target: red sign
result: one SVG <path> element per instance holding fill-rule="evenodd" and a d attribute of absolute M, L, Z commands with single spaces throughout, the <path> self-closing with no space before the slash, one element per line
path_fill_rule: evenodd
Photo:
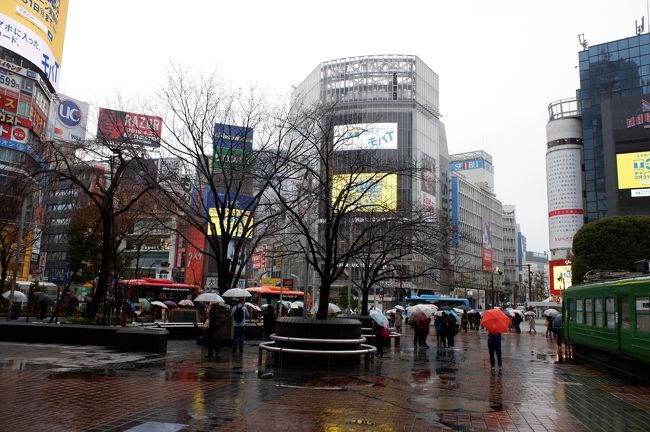
<path fill-rule="evenodd" d="M 162 119 L 159 117 L 100 108 L 99 112 L 97 136 L 100 139 L 119 142 L 123 141 L 129 143 L 157 147 L 159 146 L 162 127 Z"/>
<path fill-rule="evenodd" d="M 7 95 L 1 95 L 0 93 L 0 109 L 6 112 L 13 113 L 17 113 L 18 103 L 18 99 Z"/>
<path fill-rule="evenodd" d="M 571 260 L 549 260 L 550 294 L 554 296 L 561 296 L 564 290 L 570 287 L 572 285 Z"/>
<path fill-rule="evenodd" d="M 482 261 L 483 271 L 490 272 L 492 272 L 493 268 L 493 253 L 492 249 L 483 248 L 482 251 Z"/>
<path fill-rule="evenodd" d="M 188 241 L 186 249 L 185 270 L 185 277 L 184 282 L 188 284 L 202 285 L 205 257 L 201 249 L 205 247 L 205 237 L 201 231 L 190 225 L 188 229 Z M 196 245 L 199 249 L 195 248 L 192 244 Z"/>
<path fill-rule="evenodd" d="M 16 142 L 21 143 L 26 143 L 27 141 L 28 134 L 26 129 L 20 126 L 17 126 L 6 123 L 0 123 L 0 138 L 7 140 Z"/>

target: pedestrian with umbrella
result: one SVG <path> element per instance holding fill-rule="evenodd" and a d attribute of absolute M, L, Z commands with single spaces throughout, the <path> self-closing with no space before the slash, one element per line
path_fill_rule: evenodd
<path fill-rule="evenodd" d="M 535 319 L 535 312 L 532 311 L 528 311 L 524 313 L 524 314 L 528 320 L 529 326 L 529 333 L 536 333 L 536 327 L 535 329 L 536 324 Z"/>
<path fill-rule="evenodd" d="M 502 361 L 501 342 L 502 338 L 501 333 L 506 333 L 510 324 L 510 319 L 500 308 L 495 308 L 484 312 L 481 322 L 481 324 L 488 332 L 488 346 L 491 368 L 494 372 L 496 362 L 500 370 L 502 369 Z M 495 355 L 497 360 L 495 363 Z"/>
<path fill-rule="evenodd" d="M 384 354 L 383 347 L 385 342 L 390 336 L 390 330 L 388 327 L 389 325 L 387 317 L 377 310 L 370 310 L 369 315 L 373 320 L 373 325 L 374 343 L 377 350 L 376 355 L 381 358 Z"/>

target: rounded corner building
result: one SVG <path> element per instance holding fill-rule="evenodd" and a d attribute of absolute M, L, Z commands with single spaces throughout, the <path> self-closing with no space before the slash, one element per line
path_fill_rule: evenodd
<path fill-rule="evenodd" d="M 381 133 L 389 133 L 392 138 L 390 145 L 373 147 L 371 151 L 382 152 L 391 159 L 415 161 L 431 173 L 429 180 L 399 175 L 397 182 L 397 204 L 399 211 L 413 208 L 416 204 L 442 215 L 449 215 L 450 203 L 448 169 L 449 157 L 444 126 L 440 119 L 439 104 L 439 79 L 436 73 L 415 55 L 373 55 L 342 58 L 321 63 L 292 93 L 292 104 L 310 106 L 320 103 L 334 104 L 335 128 L 339 125 L 349 128 L 362 128 L 370 124 Z M 399 293 L 394 292 L 398 299 L 421 290 L 447 292 L 448 288 L 425 278 L 418 278 L 411 282 L 403 282 Z M 403 265 L 418 265 L 416 256 L 411 262 Z M 390 293 L 385 293 L 384 301 L 391 301 Z"/>

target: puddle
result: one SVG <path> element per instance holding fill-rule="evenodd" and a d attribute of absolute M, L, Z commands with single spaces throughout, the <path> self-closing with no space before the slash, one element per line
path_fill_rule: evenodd
<path fill-rule="evenodd" d="M 438 411 L 446 411 L 463 412 L 480 413 L 491 412 L 504 410 L 503 406 L 499 401 L 482 400 L 478 400 L 463 398 L 442 396 L 440 397 L 415 397 L 409 398 L 409 402 L 431 409 Z"/>

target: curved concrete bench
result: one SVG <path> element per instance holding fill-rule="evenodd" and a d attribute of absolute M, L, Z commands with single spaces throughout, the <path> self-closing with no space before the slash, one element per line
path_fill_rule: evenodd
<path fill-rule="evenodd" d="M 373 354 L 377 351 L 375 346 L 364 344 L 367 338 L 363 337 L 356 339 L 330 339 L 302 338 L 278 336 L 274 334 L 271 337 L 272 341 L 264 342 L 259 344 L 258 365 L 262 364 L 263 351 L 275 352 L 280 354 L 284 353 L 312 355 L 342 355 L 346 356 L 351 355 L 364 355 L 365 366 L 374 361 Z M 360 346 L 360 349 L 340 350 L 306 349 L 302 348 L 291 348 L 276 346 L 276 341 L 289 342 L 297 342 L 305 344 L 334 344 L 338 345 L 345 344 Z"/>

